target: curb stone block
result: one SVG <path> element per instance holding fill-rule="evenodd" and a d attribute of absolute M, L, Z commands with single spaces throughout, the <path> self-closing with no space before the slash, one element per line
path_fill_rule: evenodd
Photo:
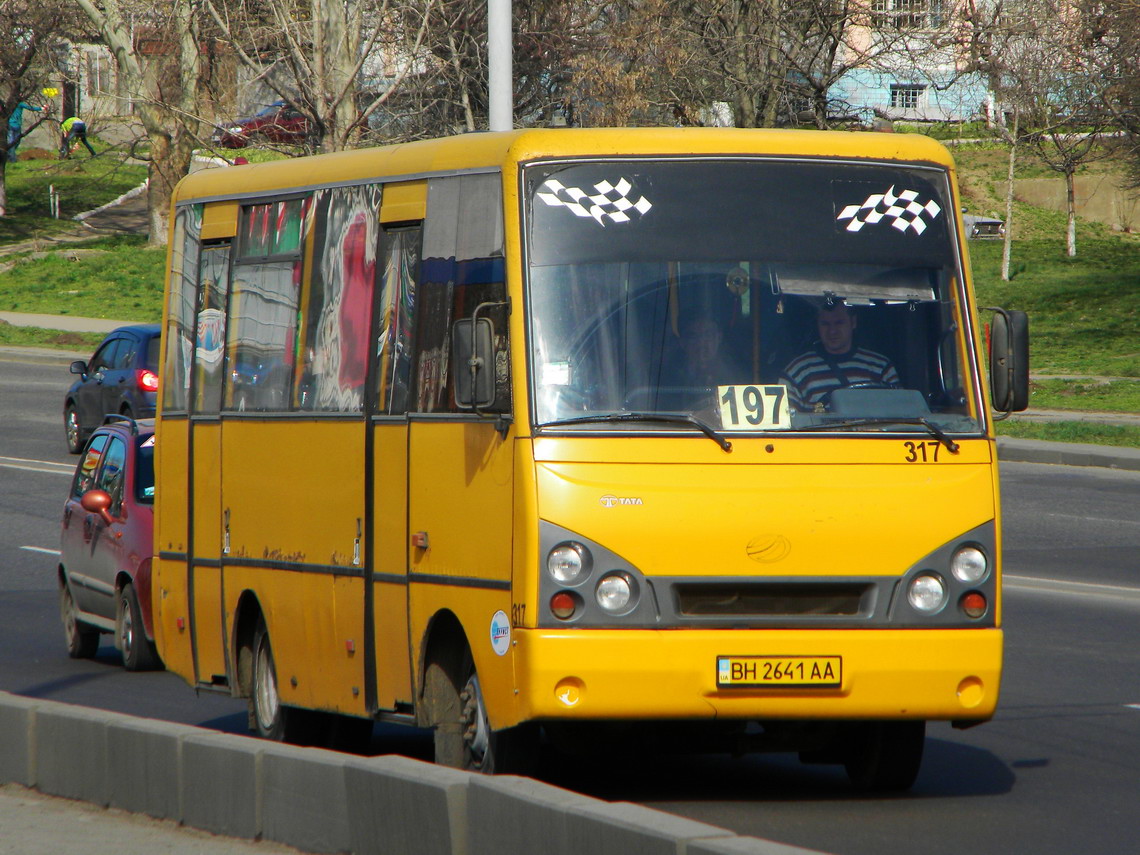
<path fill-rule="evenodd" d="M 81 800 L 106 807 L 108 774 L 107 729 L 109 721 L 121 718 L 130 721 L 129 717 L 121 717 L 116 714 L 53 702 L 43 702 L 35 712 L 33 735 L 34 779 L 36 788 L 46 794 Z"/>
<path fill-rule="evenodd" d="M 131 719 L 109 723 L 107 731 L 108 759 L 108 792 L 109 806 L 162 819 L 178 819 L 181 815 L 180 783 L 181 779 L 181 743 L 184 738 L 199 732 L 196 728 L 149 719 Z"/>
<path fill-rule="evenodd" d="M 186 825 L 224 835 L 251 839 L 260 835 L 260 754 L 267 743 L 251 738 L 219 733 L 200 732 L 183 739 L 181 775 L 182 809 L 181 821 Z"/>
<path fill-rule="evenodd" d="M 38 701 L 0 692 L 0 783 L 15 783 L 27 787 L 34 786 L 32 738 Z"/>
<path fill-rule="evenodd" d="M 334 853 L 351 849 L 351 839 L 345 777 L 346 755 L 317 748 L 305 748 L 275 743 L 264 743 L 261 748 L 260 774 L 262 797 L 261 833 L 263 838 L 286 844 L 311 853 Z"/>
<path fill-rule="evenodd" d="M 478 775 L 395 755 L 374 758 L 350 758 L 345 766 L 352 853 L 356 855 L 378 855 L 390 853 L 415 853 L 419 855 L 462 855 L 485 850 L 467 846 L 467 796 L 469 782 Z"/>
<path fill-rule="evenodd" d="M 693 843 L 735 837 L 734 832 L 718 827 L 680 817 L 635 804 L 594 801 L 589 807 L 575 807 L 568 811 L 569 825 L 568 851 L 618 855 L 634 852 L 644 855 L 687 855 Z"/>
<path fill-rule="evenodd" d="M 685 850 L 685 855 L 826 855 L 818 850 L 813 850 L 753 837 L 731 837 L 727 838 L 707 841 L 698 841 L 688 844 Z"/>
<path fill-rule="evenodd" d="M 666 826 L 678 830 L 683 827 L 695 838 L 715 837 L 732 832 L 631 805 L 615 806 L 540 782 L 509 775 L 491 777 L 473 776 L 467 788 L 467 825 L 471 852 L 532 852 L 547 855 L 580 855 L 585 852 L 595 855 L 626 855 L 630 853 L 684 853 L 682 842 L 667 839 L 667 835 L 653 830 Z"/>

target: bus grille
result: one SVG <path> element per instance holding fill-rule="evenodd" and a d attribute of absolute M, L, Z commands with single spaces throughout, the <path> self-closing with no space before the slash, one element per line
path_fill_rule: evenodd
<path fill-rule="evenodd" d="M 742 584 L 718 583 L 714 584 L 680 584 L 675 586 L 679 614 L 685 616 L 722 616 L 745 617 L 788 616 L 856 616 L 870 613 L 873 608 L 873 586 L 864 584 L 834 583 L 800 583 Z"/>

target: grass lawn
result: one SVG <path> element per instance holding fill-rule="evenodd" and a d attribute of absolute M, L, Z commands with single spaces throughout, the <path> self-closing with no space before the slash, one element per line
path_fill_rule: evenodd
<path fill-rule="evenodd" d="M 1009 283 L 1000 281 L 1001 242 L 972 242 L 970 250 L 979 305 L 1025 310 L 1030 318 L 1032 372 L 1041 375 L 1096 375 L 1140 378 L 1140 242 L 1125 238 L 1105 238 L 1079 242 L 1077 258 L 1069 259 L 1065 254 L 1062 240 L 1014 241 L 1011 259 L 1016 274 Z"/>
<path fill-rule="evenodd" d="M 124 163 L 121 156 L 108 153 L 95 158 L 78 157 L 63 161 L 55 159 L 30 159 L 6 164 L 5 180 L 8 196 L 7 216 L 0 217 L 0 245 L 31 239 L 74 229 L 75 223 L 70 221 L 74 215 L 106 203 L 142 183 L 146 177 L 146 166 Z M 60 220 L 51 217 L 49 188 L 54 188 L 59 196 Z"/>

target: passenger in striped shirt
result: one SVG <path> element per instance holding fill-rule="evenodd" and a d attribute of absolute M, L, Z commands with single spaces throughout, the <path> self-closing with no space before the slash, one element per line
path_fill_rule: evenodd
<path fill-rule="evenodd" d="M 857 323 L 857 317 L 849 306 L 841 302 L 822 306 L 817 314 L 818 342 L 816 348 L 793 359 L 784 370 L 779 382 L 787 386 L 790 402 L 799 412 L 822 411 L 828 395 L 838 388 L 871 384 L 894 388 L 898 386 L 899 378 L 896 369 L 886 356 L 864 348 L 854 346 L 853 338 Z"/>

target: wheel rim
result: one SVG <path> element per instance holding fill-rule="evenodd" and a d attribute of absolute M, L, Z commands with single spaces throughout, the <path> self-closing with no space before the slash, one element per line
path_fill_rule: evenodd
<path fill-rule="evenodd" d="M 271 649 L 266 639 L 258 647 L 255 664 L 255 708 L 259 727 L 264 733 L 272 729 L 277 718 L 279 703 Z"/>
<path fill-rule="evenodd" d="M 128 658 L 133 647 L 134 638 L 133 627 L 133 616 L 130 601 L 123 593 L 120 597 L 120 609 L 121 615 L 119 623 L 119 644 L 124 658 Z"/>
<path fill-rule="evenodd" d="M 60 596 L 61 616 L 64 625 L 66 637 L 69 646 L 74 646 L 77 639 L 78 629 L 76 623 L 74 602 L 69 590 L 65 584 L 61 586 Z"/>
<path fill-rule="evenodd" d="M 485 707 L 477 674 L 472 674 L 461 696 L 464 703 L 462 715 L 464 738 L 471 755 L 473 763 L 476 767 L 481 766 L 486 759 L 490 731 L 486 715 Z"/>
<path fill-rule="evenodd" d="M 78 446 L 79 442 L 79 428 L 76 411 L 69 408 L 66 415 L 65 426 L 68 443 L 73 448 Z"/>

